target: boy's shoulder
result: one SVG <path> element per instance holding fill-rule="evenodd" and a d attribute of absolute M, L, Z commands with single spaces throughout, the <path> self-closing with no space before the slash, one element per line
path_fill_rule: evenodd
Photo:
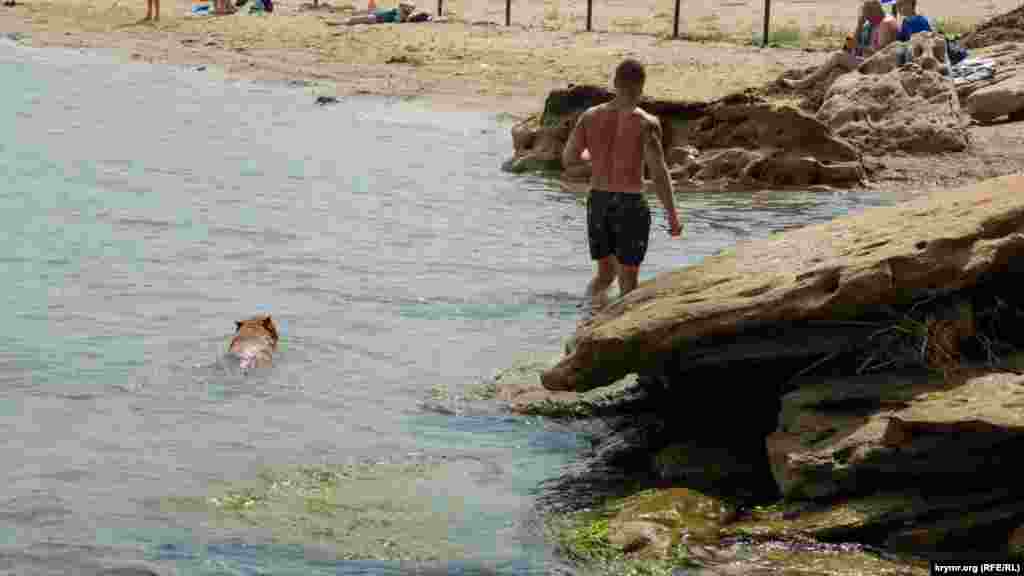
<path fill-rule="evenodd" d="M 660 127 L 660 121 L 658 117 L 646 111 L 639 107 L 634 108 L 634 114 L 646 125 L 650 127 Z"/>

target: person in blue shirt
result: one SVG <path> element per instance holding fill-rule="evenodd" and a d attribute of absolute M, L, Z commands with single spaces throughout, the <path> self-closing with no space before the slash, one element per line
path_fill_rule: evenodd
<path fill-rule="evenodd" d="M 916 0 L 897 0 L 896 6 L 896 10 L 902 18 L 901 26 L 896 39 L 902 42 L 907 42 L 913 34 L 920 32 L 929 31 L 933 30 L 927 18 L 916 13 Z"/>
<path fill-rule="evenodd" d="M 407 22 L 415 10 L 415 4 L 410 1 L 402 0 L 396 8 L 363 13 L 350 17 L 345 23 L 349 25 L 362 24 L 389 23 Z"/>

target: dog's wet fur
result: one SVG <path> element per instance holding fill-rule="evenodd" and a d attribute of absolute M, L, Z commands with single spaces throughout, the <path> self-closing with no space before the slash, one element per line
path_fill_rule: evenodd
<path fill-rule="evenodd" d="M 279 338 L 277 328 L 270 315 L 260 315 L 244 320 L 236 321 L 236 332 L 230 344 L 228 353 L 238 358 L 239 366 L 243 371 L 252 368 L 260 368 L 272 366 L 273 355 L 276 351 Z"/>

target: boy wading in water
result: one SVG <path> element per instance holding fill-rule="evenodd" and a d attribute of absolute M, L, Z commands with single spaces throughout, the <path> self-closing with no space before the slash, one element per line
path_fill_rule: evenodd
<path fill-rule="evenodd" d="M 582 162 L 581 154 L 587 149 L 592 160 L 591 189 L 587 203 L 588 242 L 591 258 L 596 261 L 596 273 L 587 288 L 587 314 L 607 305 L 607 290 L 617 275 L 621 296 L 625 295 L 636 287 L 640 265 L 645 258 L 651 224 L 651 213 L 644 194 L 643 168 L 645 161 L 652 174 L 657 187 L 657 193 L 667 213 L 671 237 L 679 236 L 682 228 L 673 203 L 672 186 L 662 147 L 662 133 L 659 120 L 638 107 L 645 80 L 645 68 L 638 60 L 628 58 L 616 68 L 614 80 L 616 95 L 613 101 L 587 109 L 580 117 L 570 136 L 562 156 L 563 166 L 567 167 Z"/>

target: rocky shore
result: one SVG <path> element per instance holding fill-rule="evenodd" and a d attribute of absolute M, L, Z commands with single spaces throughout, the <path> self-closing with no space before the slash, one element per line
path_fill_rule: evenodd
<path fill-rule="evenodd" d="M 907 43 L 897 43 L 865 63 L 860 72 L 836 73 L 819 84 L 796 92 L 775 83 L 750 88 L 711 101 L 682 101 L 650 97 L 640 106 L 661 119 L 666 157 L 677 192 L 726 190 L 844 188 L 917 184 L 924 189 L 931 184 L 956 185 L 1024 170 L 1022 130 L 1014 124 L 1024 117 L 1024 43 L 996 41 L 1006 35 L 996 36 L 989 45 L 977 38 L 964 65 L 979 64 L 987 73 L 967 74 L 968 67 L 949 72 L 946 38 L 936 33 L 920 33 Z M 570 183 L 585 183 L 590 176 L 587 164 L 562 172 L 559 155 L 579 115 L 585 108 L 609 101 L 614 95 L 598 85 L 571 86 L 549 93 L 542 112 L 525 119 L 512 128 L 514 155 L 502 165 L 507 172 L 551 171 Z M 896 55 L 900 49 L 918 55 L 911 63 L 899 67 Z M 781 78 L 803 76 L 814 68 L 787 70 Z"/>
<path fill-rule="evenodd" d="M 606 573 L 697 574 L 927 574 L 929 560 L 984 558 L 1024 559 L 1024 491 L 1013 478 L 1014 456 L 1024 445 L 1024 300 L 1015 285 L 1024 267 L 1024 171 L 1012 162 L 986 180 L 970 168 L 976 159 L 1006 157 L 989 146 L 1000 129 L 1021 131 L 1017 92 L 1024 46 L 990 26 L 987 41 L 968 38 L 973 54 L 995 64 L 995 73 L 956 81 L 930 65 L 913 64 L 836 76 L 817 89 L 798 94 L 771 84 L 702 103 L 651 98 L 641 105 L 663 122 L 667 158 L 677 191 L 889 186 L 910 174 L 953 162 L 972 176 L 943 187 L 924 187 L 908 201 L 738 245 L 689 267 L 660 275 L 600 311 L 546 361 L 503 373 L 494 382 L 496 397 L 516 412 L 590 421 L 595 425 L 594 450 L 545 489 L 554 538 L 568 557 Z M 549 94 L 543 111 L 512 128 L 515 155 L 503 165 L 509 171 L 548 170 L 570 183 L 587 181 L 588 169 L 562 173 L 559 154 L 580 111 L 614 96 L 597 86 L 572 86 Z M 924 53 L 946 48 L 943 37 L 923 34 L 910 47 Z M 1009 155 L 1020 157 L 1023 149 L 1016 141 Z"/>
<path fill-rule="evenodd" d="M 649 280 L 581 327 L 571 351 L 533 369 L 503 374 L 496 383 L 498 396 L 519 412 L 597 419 L 605 427 L 590 459 L 550 489 L 572 520 L 558 532 L 571 554 L 676 565 L 684 559 L 710 573 L 730 573 L 731 546 L 744 541 L 748 555 L 776 549 L 773 571 L 791 567 L 800 553 L 826 558 L 843 545 L 899 574 L 920 566 L 924 559 L 961 558 L 970 553 L 1022 558 L 1023 492 L 1014 478 L 1015 456 L 1024 445 L 1024 299 L 1016 286 L 1024 261 L 1024 174 L 924 195 L 914 200 L 743 244 L 692 266 Z M 827 573 L 852 574 L 855 563 Z M 602 552 L 572 550 L 596 546 Z"/>

